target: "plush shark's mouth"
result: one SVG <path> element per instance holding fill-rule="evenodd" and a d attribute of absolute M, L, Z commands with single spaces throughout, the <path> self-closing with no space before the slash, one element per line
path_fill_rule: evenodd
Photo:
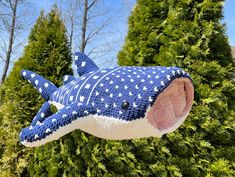
<path fill-rule="evenodd" d="M 179 78 L 172 81 L 172 82 L 157 98 L 150 110 L 147 114 L 147 118 L 150 124 L 156 128 L 163 134 L 171 132 L 178 128 L 184 121 L 188 114 L 191 108 L 193 102 L 194 92 L 193 86 L 191 82 L 188 78 Z"/>

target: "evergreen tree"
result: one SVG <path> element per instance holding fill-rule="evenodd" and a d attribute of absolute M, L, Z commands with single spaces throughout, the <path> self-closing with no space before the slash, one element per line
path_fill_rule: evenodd
<path fill-rule="evenodd" d="M 161 0 L 157 1 L 147 0 L 138 0 L 136 6 L 129 19 L 129 29 L 125 44 L 118 56 L 120 65 L 151 65 L 178 66 L 184 69 L 190 73 L 193 79 L 195 88 L 195 100 L 192 111 L 184 124 L 179 130 L 164 137 L 157 144 L 150 141 L 149 145 L 153 151 L 159 148 L 165 149 L 164 152 L 155 152 L 155 157 L 149 165 L 152 170 L 152 174 L 158 174 L 158 176 L 205 176 L 209 177 L 214 176 L 233 176 L 235 173 L 234 168 L 235 158 L 235 85 L 230 74 L 235 70 L 232 60 L 231 51 L 225 32 L 225 26 L 221 23 L 222 11 L 224 0 L 215 1 L 213 0 L 202 0 L 198 1 L 186 0 Z M 142 140 L 137 143 L 140 143 L 146 140 Z"/>
<path fill-rule="evenodd" d="M 28 44 L 25 48 L 23 56 L 16 62 L 9 76 L 2 86 L 0 91 L 1 95 L 0 112 L 0 176 L 8 177 L 13 176 L 30 176 L 27 167 L 29 164 L 29 160 L 33 155 L 34 149 L 24 147 L 19 141 L 19 133 L 21 128 L 28 126 L 44 101 L 34 88 L 19 76 L 22 69 L 28 69 L 40 74 L 57 85 L 62 85 L 62 77 L 66 74 L 72 74 L 71 63 L 71 58 L 67 39 L 65 26 L 61 20 L 59 12 L 55 5 L 46 17 L 42 11 L 30 34 Z"/>

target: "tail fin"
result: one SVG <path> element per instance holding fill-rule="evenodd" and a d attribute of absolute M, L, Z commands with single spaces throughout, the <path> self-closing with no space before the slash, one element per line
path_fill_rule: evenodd
<path fill-rule="evenodd" d="M 49 81 L 41 76 L 31 71 L 27 70 L 23 70 L 22 69 L 21 74 L 24 78 L 25 79 L 27 79 L 29 83 L 31 83 L 38 91 L 41 95 L 46 101 L 49 100 L 50 96 L 57 88 L 54 84 Z"/>

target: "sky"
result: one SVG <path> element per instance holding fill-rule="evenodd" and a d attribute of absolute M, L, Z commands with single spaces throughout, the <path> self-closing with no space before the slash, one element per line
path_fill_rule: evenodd
<path fill-rule="evenodd" d="M 104 67 L 117 65 L 117 59 L 116 61 L 118 51 L 120 50 L 124 43 L 128 28 L 128 17 L 130 14 L 131 10 L 135 3 L 135 0 L 104 0 L 110 8 L 110 9 L 114 9 L 119 10 L 119 16 L 115 24 L 116 27 L 109 35 L 106 39 L 107 40 L 114 40 L 115 44 L 112 46 L 113 48 L 112 52 L 109 53 L 109 56 L 106 56 L 101 59 L 102 58 L 97 58 L 95 61 L 101 68 Z M 235 46 L 235 0 L 227 0 L 225 1 L 224 10 L 224 17 L 223 21 L 226 25 L 226 32 L 229 38 L 230 45 Z M 34 9 L 33 16 L 32 14 L 33 21 L 36 21 L 36 19 L 39 14 L 42 8 L 45 12 L 49 12 L 51 7 L 54 3 L 58 3 L 59 8 L 64 2 L 64 0 L 33 0 L 31 5 Z M 0 76 L 1 76 L 3 69 L 3 62 L 0 62 Z M 23 48 L 19 50 L 18 55 L 22 55 L 22 52 Z M 26 31 L 23 36 L 25 37 L 27 36 L 29 31 Z M 11 64 L 10 69 L 12 68 L 13 64 Z M 105 65 L 103 61 L 107 61 Z M 32 27 L 31 25 L 30 28 Z"/>
<path fill-rule="evenodd" d="M 227 34 L 229 38 L 230 45 L 235 46 L 235 0 L 227 0 L 225 1 L 224 12 L 224 21 L 222 21 L 226 24 L 227 28 Z"/>

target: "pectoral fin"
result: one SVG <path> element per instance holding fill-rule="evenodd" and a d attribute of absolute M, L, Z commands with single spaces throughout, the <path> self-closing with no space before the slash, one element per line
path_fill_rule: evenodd
<path fill-rule="evenodd" d="M 53 114 L 50 108 L 50 104 L 47 102 L 45 102 L 42 106 L 40 110 L 39 110 L 37 114 L 32 121 L 31 126 L 40 125 L 45 119 Z"/>

